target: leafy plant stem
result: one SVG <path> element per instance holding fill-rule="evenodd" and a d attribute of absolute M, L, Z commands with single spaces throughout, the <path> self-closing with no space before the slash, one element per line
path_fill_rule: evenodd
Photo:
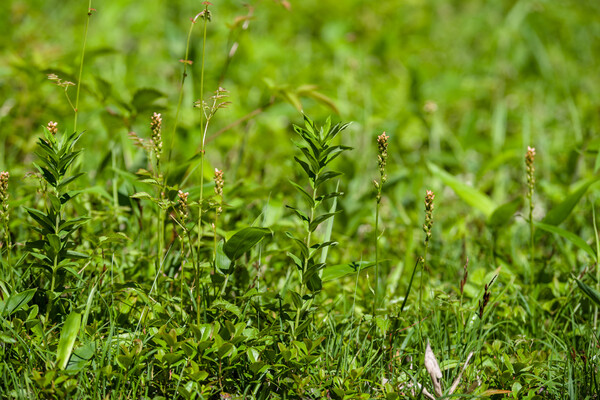
<path fill-rule="evenodd" d="M 302 270 L 299 275 L 300 283 L 300 297 L 303 298 L 305 294 L 305 285 L 303 279 L 305 273 L 308 267 L 309 256 L 304 259 Z M 310 228 L 310 222 L 306 222 L 306 246 L 310 252 L 311 244 L 312 232 Z M 304 307 L 299 307 L 297 311 L 295 323 L 295 327 L 294 332 L 298 328 L 300 319 L 301 312 Z M 316 206 L 312 205 L 310 209 L 310 217 L 309 221 L 313 221 L 315 216 Z M 317 194 L 317 190 L 315 186 L 312 191 L 312 197 L 313 203 L 311 204 L 316 204 Z M 315 174 L 314 182 L 317 182 L 319 178 L 319 173 Z"/>
<path fill-rule="evenodd" d="M 74 125 L 73 132 L 77 131 L 78 112 L 80 93 L 82 77 L 84 61 L 84 57 L 86 48 L 87 41 L 87 37 L 89 26 L 89 24 L 93 9 L 92 8 L 92 2 L 93 1 L 89 0 L 88 5 L 88 18 L 87 18 L 84 30 L 83 44 L 79 69 L 75 104 L 73 108 L 74 110 Z"/>

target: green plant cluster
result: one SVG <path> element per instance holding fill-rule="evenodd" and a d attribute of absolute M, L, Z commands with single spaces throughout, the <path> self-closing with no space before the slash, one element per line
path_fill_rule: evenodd
<path fill-rule="evenodd" d="M 0 6 L 0 382 L 0 398 L 99 399 L 440 399 L 445 398 L 596 399 L 599 392 L 600 238 L 597 219 L 600 142 L 597 137 L 600 97 L 596 67 L 600 32 L 593 18 L 600 10 L 595 2 L 508 1 L 338 2 L 331 0 L 189 3 L 148 1 L 142 6 L 123 0 L 56 7 L 56 1 L 6 0 Z"/>

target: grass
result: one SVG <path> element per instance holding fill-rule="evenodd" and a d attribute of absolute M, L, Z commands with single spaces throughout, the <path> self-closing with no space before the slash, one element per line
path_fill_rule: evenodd
<path fill-rule="evenodd" d="M 402 2 L 264 1 L 191 4 L 113 2 L 56 7 L 54 2 L 8 0 L 0 8 L 0 171 L 0 259 L 0 395 L 9 398 L 357 399 L 448 398 L 591 399 L 598 398 L 599 243 L 596 221 L 600 151 L 596 54 L 600 52 L 596 2 Z"/>

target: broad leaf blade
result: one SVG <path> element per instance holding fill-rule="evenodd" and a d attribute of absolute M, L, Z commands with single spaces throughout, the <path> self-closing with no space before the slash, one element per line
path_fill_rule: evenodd
<path fill-rule="evenodd" d="M 57 350 L 57 356 L 56 363 L 60 369 L 65 369 L 71 355 L 79 330 L 81 322 L 81 315 L 73 311 L 67 318 L 63 326 Z"/>
<path fill-rule="evenodd" d="M 322 270 L 322 281 L 325 282 L 335 280 L 351 274 L 356 273 L 369 268 L 375 265 L 375 262 L 363 261 L 355 262 L 344 264 L 329 266 Z"/>
<path fill-rule="evenodd" d="M 513 217 L 516 212 L 521 208 L 523 202 L 523 198 L 521 196 L 507 203 L 501 205 L 495 209 L 488 219 L 488 225 L 492 228 L 499 228 L 508 224 Z"/>
<path fill-rule="evenodd" d="M 272 234 L 271 230 L 267 228 L 247 227 L 234 234 L 225 244 L 223 248 L 224 252 L 230 260 L 236 260 L 262 240 L 265 237 Z"/>
<path fill-rule="evenodd" d="M 9 316 L 14 313 L 18 311 L 25 306 L 33 297 L 37 289 L 29 289 L 22 292 L 14 294 L 7 299 L 3 306 L 1 311 L 1 315 L 5 316 Z"/>

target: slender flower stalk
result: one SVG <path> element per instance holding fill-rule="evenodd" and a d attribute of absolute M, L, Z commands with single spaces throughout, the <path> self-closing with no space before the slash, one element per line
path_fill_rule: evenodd
<path fill-rule="evenodd" d="M 421 308 L 421 301 L 423 285 L 423 277 L 427 263 L 428 249 L 430 240 L 432 236 L 433 218 L 434 203 L 435 195 L 433 191 L 427 189 L 425 197 L 425 222 L 423 225 L 423 230 L 425 233 L 425 238 L 424 242 L 425 246 L 424 255 L 422 261 L 422 267 L 420 280 L 419 301 L 419 311 Z"/>
<path fill-rule="evenodd" d="M 14 274 L 12 266 L 10 262 L 11 256 L 12 244 L 9 226 L 9 198 L 8 185 L 10 174 L 6 171 L 2 171 L 0 174 L 0 222 L 4 230 L 4 241 L 1 246 L 6 248 L 6 264 L 9 269 L 9 273 L 11 284 L 14 289 Z"/>
<path fill-rule="evenodd" d="M 379 181 L 374 180 L 374 184 L 377 191 L 376 198 L 375 232 L 375 298 L 373 304 L 373 315 L 375 315 L 379 299 L 380 293 L 379 255 L 379 214 L 383 184 L 387 181 L 386 171 L 386 167 L 388 155 L 387 151 L 389 138 L 384 131 L 382 134 L 377 137 L 378 151 L 378 166 L 380 177 Z"/>
<path fill-rule="evenodd" d="M 534 201 L 533 201 L 535 181 L 535 166 L 534 164 L 536 152 L 535 148 L 528 146 L 525 158 L 527 178 L 527 196 L 529 203 L 529 217 L 530 239 L 530 280 L 533 281 L 535 249 L 534 248 L 534 223 L 533 219 Z"/>
<path fill-rule="evenodd" d="M 218 219 L 223 210 L 222 208 L 223 202 L 223 192 L 224 180 L 223 171 L 216 168 L 215 167 L 214 178 L 215 185 L 214 189 L 215 193 L 218 199 L 215 208 L 215 219 L 212 225 L 213 230 L 214 246 L 214 255 L 213 262 L 215 262 L 215 270 L 216 268 L 217 244 L 217 235 L 216 228 L 218 221 Z"/>
<path fill-rule="evenodd" d="M 189 215 L 189 207 L 188 202 L 189 192 L 184 192 L 180 189 L 178 192 L 178 199 L 175 208 L 176 212 L 176 216 L 175 220 L 178 225 L 182 228 L 183 234 L 181 238 L 182 246 L 182 254 L 184 247 L 184 241 L 186 237 L 190 241 L 190 233 L 187 227 L 187 222 Z M 182 262 L 181 271 L 180 294 L 180 298 L 183 299 L 184 275 L 184 262 Z M 192 259 L 193 257 L 193 247 L 191 247 L 192 251 Z"/>
<path fill-rule="evenodd" d="M 73 132 L 77 131 L 78 112 L 80 93 L 81 84 L 83 72 L 84 58 L 86 49 L 87 37 L 91 15 L 96 10 L 92 8 L 92 2 L 93 1 L 89 0 L 88 4 L 88 8 L 87 17 L 84 32 L 83 43 L 80 62 L 77 85 L 76 94 L 75 104 L 73 108 L 74 110 L 74 127 Z"/>
<path fill-rule="evenodd" d="M 157 271 L 161 271 L 164 256 L 165 242 L 165 222 L 167 217 L 166 202 L 166 181 L 163 177 L 160 167 L 160 163 L 163 145 L 162 138 L 162 117 L 160 113 L 153 112 L 150 123 L 151 135 L 151 139 L 149 145 L 149 155 L 156 179 L 160 184 L 157 225 L 158 239 L 158 265 Z"/>
<path fill-rule="evenodd" d="M 219 217 L 223 210 L 223 199 L 224 177 L 223 171 L 215 168 L 214 176 L 214 180 L 215 184 L 214 191 L 217 198 L 215 205 L 215 218 L 212 224 L 214 244 L 214 250 L 213 248 L 214 256 L 213 261 L 215 273 L 217 268 L 216 264 L 217 260 L 217 226 Z M 224 282 L 220 293 L 221 297 L 225 292 L 226 287 L 230 275 L 226 274 Z"/>

